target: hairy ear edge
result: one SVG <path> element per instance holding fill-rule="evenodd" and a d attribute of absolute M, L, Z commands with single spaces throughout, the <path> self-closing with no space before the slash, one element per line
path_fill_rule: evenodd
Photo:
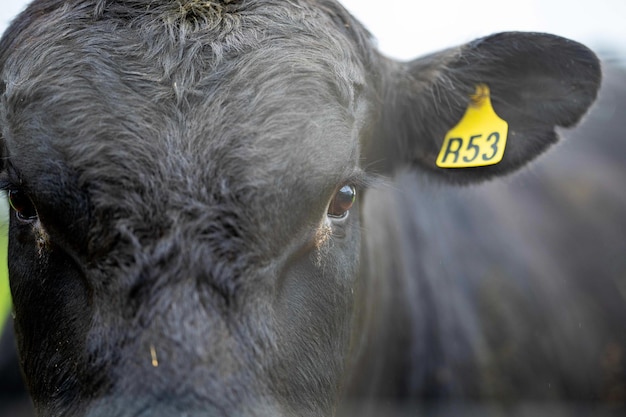
<path fill-rule="evenodd" d="M 366 148 L 366 157 L 377 170 L 389 174 L 399 169 L 419 169 L 450 183 L 467 184 L 510 173 L 520 168 L 543 152 L 559 139 L 554 128 L 574 126 L 587 111 L 596 98 L 601 79 L 600 63 L 595 54 L 583 45 L 557 36 L 537 33 L 508 32 L 490 36 L 456 48 L 450 49 L 406 63 L 391 63 L 386 73 L 384 106 L 378 131 Z M 437 164 L 447 133 L 460 122 L 472 102 L 472 97 L 480 85 L 488 86 L 495 113 L 508 124 L 507 145 L 501 161 L 494 165 L 459 168 L 441 167 Z M 470 148 L 469 137 L 491 133 L 487 130 L 468 133 L 463 145 Z"/>

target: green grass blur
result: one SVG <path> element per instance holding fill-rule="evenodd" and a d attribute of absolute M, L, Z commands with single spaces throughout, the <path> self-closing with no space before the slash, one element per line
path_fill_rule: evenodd
<path fill-rule="evenodd" d="M 8 204 L 4 195 L 0 196 L 0 333 L 1 335 L 11 310 L 11 297 L 9 287 L 7 262 L 8 258 L 7 252 L 8 244 L 8 227 L 9 211 Z"/>

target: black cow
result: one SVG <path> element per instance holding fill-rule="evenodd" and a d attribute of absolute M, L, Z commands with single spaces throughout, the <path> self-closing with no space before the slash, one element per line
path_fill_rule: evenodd
<path fill-rule="evenodd" d="M 555 128 L 575 125 L 594 101 L 601 80 L 596 55 L 580 44 L 546 34 L 502 33 L 408 63 L 386 59 L 375 50 L 367 32 L 335 1 L 175 0 L 39 0 L 17 18 L 0 43 L 3 184 L 13 208 L 10 227 L 9 266 L 21 366 L 39 416 L 321 416 L 372 411 L 459 413 L 455 406 L 485 400 L 495 414 L 503 407 L 562 399 L 579 402 L 566 408 L 581 412 L 604 399 L 619 411 L 620 401 L 608 401 L 623 381 L 621 318 L 625 318 L 620 271 L 587 271 L 586 253 L 569 245 L 585 241 L 586 227 L 562 237 L 558 222 L 569 214 L 511 199 L 507 183 L 480 190 L 458 187 L 509 173 L 523 166 L 558 140 Z M 469 109 L 489 115 L 488 97 L 509 130 L 480 124 L 461 135 L 447 135 Z M 475 162 L 489 165 L 464 168 L 439 168 L 437 160 Z M 552 194 L 551 184 L 540 181 L 527 192 Z M 527 219 L 538 222 L 540 234 L 528 236 Z M 616 255 L 620 246 L 592 244 Z M 600 303 L 582 303 L 596 293 L 606 298 Z M 555 258 L 542 250 L 558 244 Z"/>

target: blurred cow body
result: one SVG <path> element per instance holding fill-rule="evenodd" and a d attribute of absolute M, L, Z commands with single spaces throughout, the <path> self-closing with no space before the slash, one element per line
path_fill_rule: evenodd
<path fill-rule="evenodd" d="M 376 305 L 393 307 L 372 312 L 368 319 L 378 323 L 363 360 L 363 372 L 358 374 L 360 399 L 367 405 L 356 414 L 362 415 L 371 407 L 372 415 L 422 412 L 426 415 L 504 415 L 527 416 L 578 415 L 619 416 L 625 411 L 626 286 L 625 229 L 626 196 L 619 185 L 626 179 L 625 165 L 626 145 L 620 132 L 626 98 L 625 71 L 620 66 L 606 65 L 604 84 L 596 105 L 578 128 L 561 132 L 566 140 L 523 171 L 505 179 L 460 189 L 425 183 L 414 172 L 401 173 L 386 189 L 368 195 L 366 218 L 370 240 L 369 267 L 379 275 L 390 277 L 392 283 L 375 283 L 369 306 L 382 293 L 387 300 Z M 380 408 L 366 398 L 375 398 L 384 405 Z"/>
<path fill-rule="evenodd" d="M 591 212 L 617 220 L 624 211 L 620 195 L 612 193 L 619 169 L 587 174 L 578 165 L 614 155 L 624 146 L 614 141 L 582 140 L 560 146 L 526 175 L 475 187 L 457 187 L 515 171 L 556 142 L 555 127 L 575 125 L 595 98 L 600 78 L 597 58 L 582 45 L 549 35 L 512 33 L 496 35 L 406 64 L 388 60 L 374 51 L 367 33 L 334 1 L 42 1 L 35 2 L 9 29 L 0 47 L 0 64 L 5 87 L 1 116 L 5 159 L 3 185 L 12 203 L 9 264 L 21 365 L 39 415 L 114 416 L 313 416 L 406 410 L 454 414 L 484 405 L 496 415 L 522 404 L 548 404 L 550 412 L 623 411 L 623 260 L 623 230 L 606 229 L 605 219 L 580 223 Z M 502 163 L 467 169 L 441 169 L 434 165 L 444 134 L 461 118 L 478 84 L 489 84 L 495 111 L 509 122 L 509 143 Z M 589 247 L 602 253 L 587 258 Z M 382 173 L 394 180 L 379 182 Z"/>

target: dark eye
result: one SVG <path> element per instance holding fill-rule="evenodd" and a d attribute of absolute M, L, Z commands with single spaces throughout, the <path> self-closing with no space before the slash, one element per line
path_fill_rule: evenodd
<path fill-rule="evenodd" d="M 342 218 L 346 216 L 348 212 L 351 208 L 356 200 L 356 190 L 354 186 L 350 185 L 345 185 L 338 191 L 332 200 L 329 206 L 328 211 L 328 216 L 335 218 Z"/>
<path fill-rule="evenodd" d="M 8 199 L 11 207 L 12 207 L 16 214 L 17 219 L 23 222 L 32 222 L 36 220 L 38 216 L 37 212 L 30 198 L 23 192 L 19 190 L 8 190 Z"/>

